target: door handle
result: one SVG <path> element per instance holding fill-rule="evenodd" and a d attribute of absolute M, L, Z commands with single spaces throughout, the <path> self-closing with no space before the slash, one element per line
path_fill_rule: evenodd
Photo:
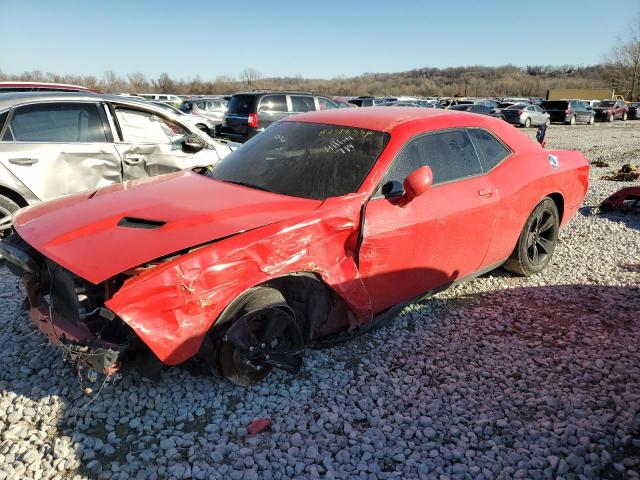
<path fill-rule="evenodd" d="M 33 158 L 12 158 L 8 160 L 8 161 L 13 164 L 18 165 L 29 166 L 34 164 L 38 162 L 40 160 Z"/>
<path fill-rule="evenodd" d="M 478 192 L 479 196 L 484 197 L 491 197 L 493 192 L 491 188 L 481 188 Z"/>
<path fill-rule="evenodd" d="M 144 162 L 145 158 L 143 156 L 131 155 L 129 156 L 124 157 L 124 163 L 131 166 L 135 166 L 140 164 Z"/>

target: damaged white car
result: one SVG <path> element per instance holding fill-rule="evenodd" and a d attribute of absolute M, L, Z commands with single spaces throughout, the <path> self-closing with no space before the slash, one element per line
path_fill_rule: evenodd
<path fill-rule="evenodd" d="M 80 191 L 96 189 L 114 183 L 182 170 L 214 165 L 234 149 L 237 144 L 213 139 L 164 109 L 124 97 L 89 93 L 7 93 L 0 96 L 0 235 L 10 227 L 12 213 L 22 207 Z"/>

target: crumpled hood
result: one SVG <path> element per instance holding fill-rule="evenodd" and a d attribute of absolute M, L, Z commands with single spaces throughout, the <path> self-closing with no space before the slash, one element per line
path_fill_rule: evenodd
<path fill-rule="evenodd" d="M 175 252 L 299 215 L 317 208 L 322 202 L 284 196 L 217 181 L 189 171 L 184 171 L 158 177 L 113 185 L 97 191 L 72 195 L 21 210 L 13 219 L 13 225 L 20 236 L 42 254 L 79 276 L 94 283 L 98 283 L 126 270 Z"/>

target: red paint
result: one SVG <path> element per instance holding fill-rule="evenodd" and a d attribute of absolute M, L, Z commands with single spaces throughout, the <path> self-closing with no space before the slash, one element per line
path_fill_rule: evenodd
<path fill-rule="evenodd" d="M 439 288 L 509 257 L 527 217 L 542 198 L 554 193 L 564 201 L 563 226 L 573 216 L 586 194 L 589 164 L 579 152 L 547 151 L 515 128 L 498 119 L 461 112 L 386 107 L 331 110 L 299 115 L 282 121 L 316 122 L 389 131 L 390 141 L 358 192 L 322 202 L 287 197 L 218 182 L 190 173 L 178 173 L 106 188 L 90 199 L 84 193 L 26 209 L 13 221 L 19 234 L 35 248 L 77 274 L 95 283 L 154 259 L 196 245 L 206 245 L 130 278 L 105 305 L 123 319 L 165 364 L 178 364 L 197 353 L 203 338 L 227 306 L 244 291 L 256 285 L 293 272 L 315 272 L 350 308 L 349 325 L 363 324 L 380 311 L 429 290 Z M 409 202 L 371 197 L 390 162 L 411 137 L 423 132 L 454 127 L 480 127 L 493 131 L 515 153 L 485 175 L 432 186 Z M 116 226 L 122 215 L 168 222 L 157 230 L 128 229 Z M 553 169 L 548 154 L 559 157 L 559 166 Z M 364 223 L 360 217 L 366 204 Z"/>
<path fill-rule="evenodd" d="M 256 419 L 247 426 L 247 434 L 254 435 L 263 431 L 268 428 L 271 424 L 271 420 L 267 419 Z"/>

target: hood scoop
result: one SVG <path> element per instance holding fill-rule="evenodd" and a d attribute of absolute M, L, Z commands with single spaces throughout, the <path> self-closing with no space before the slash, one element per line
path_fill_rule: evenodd
<path fill-rule="evenodd" d="M 163 221 L 154 220 L 132 217 L 124 217 L 116 224 L 120 227 L 128 228 L 147 229 L 157 229 L 161 227 L 167 223 Z"/>

